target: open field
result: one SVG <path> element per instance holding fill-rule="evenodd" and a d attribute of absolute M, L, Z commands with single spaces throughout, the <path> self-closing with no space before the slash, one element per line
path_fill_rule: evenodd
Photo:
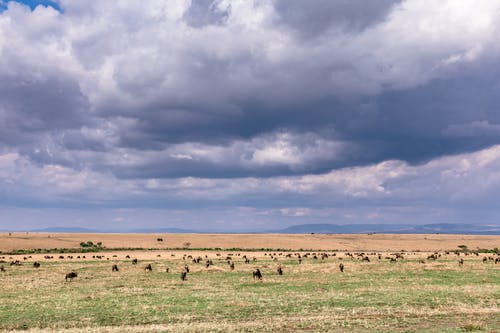
<path fill-rule="evenodd" d="M 398 243 L 398 251 L 366 251 L 362 254 L 355 251 L 286 251 L 167 250 L 107 251 L 91 253 L 61 253 L 18 255 L 0 255 L 5 271 L 0 273 L 0 331 L 63 332 L 353 332 L 500 332 L 500 263 L 494 263 L 498 255 L 491 253 L 467 254 L 440 251 L 432 260 L 434 236 L 444 242 L 443 249 L 457 249 L 457 245 L 467 245 L 469 249 L 498 247 L 493 237 L 426 235 L 404 235 L 408 242 L 412 236 L 423 243 L 424 251 L 399 251 L 420 249 L 403 245 L 396 235 L 318 235 L 327 239 L 328 244 L 314 243 L 315 235 L 304 235 L 305 241 L 294 235 L 268 235 L 269 239 L 280 239 L 283 248 L 291 239 L 305 248 L 305 244 L 319 244 L 318 248 L 337 247 L 341 242 L 350 248 L 388 246 L 390 237 Z M 124 247 L 177 247 L 168 236 L 162 235 L 164 244 L 156 244 L 157 235 L 126 235 L 120 244 L 116 235 L 51 235 L 49 248 L 77 246 L 83 241 L 102 241 L 105 246 Z M 192 243 L 191 247 L 235 247 L 230 239 L 244 235 L 174 235 L 181 246 L 186 240 Z M 268 241 L 265 245 L 258 239 L 244 243 L 248 247 L 279 247 Z M 180 273 L 186 264 L 191 268 L 186 281 L 181 281 Z M 257 267 L 263 272 L 262 281 L 252 279 L 252 273 Z M 72 281 L 65 281 L 65 274 L 74 270 L 79 276 Z M 36 241 L 48 239 L 47 234 L 28 234 Z M 196 243 L 203 237 L 214 239 L 213 243 Z M 143 270 L 148 263 L 152 265 L 151 273 Z M 114 263 L 119 267 L 118 273 L 110 270 Z M 283 276 L 276 273 L 279 265 L 283 268 Z M 41 264 L 39 268 L 32 267 L 35 260 Z M 341 262 L 345 268 L 343 273 L 338 269 Z M 21 235 L 1 236 L 14 239 Z M 364 242 L 356 245 L 356 236 Z M 21 265 L 9 265 L 18 259 Z M 67 246 L 55 245 L 63 240 Z M 227 261 L 234 262 L 234 271 Z M 213 265 L 205 266 L 209 259 Z M 200 263 L 192 262 L 199 257 Z"/>
<path fill-rule="evenodd" d="M 155 248 L 184 248 L 188 242 L 190 248 L 224 248 L 261 249 L 269 248 L 298 250 L 303 249 L 353 251 L 440 251 L 456 249 L 458 245 L 467 245 L 469 249 L 485 248 L 490 249 L 500 246 L 500 236 L 484 236 L 425 234 L 417 235 L 371 234 L 341 235 L 309 234 L 301 235 L 279 234 L 95 234 L 73 233 L 11 233 L 0 233 L 0 251 L 6 252 L 18 249 L 25 249 L 80 248 L 80 243 L 85 241 L 102 242 L 106 248 L 142 248 L 146 249 Z M 164 240 L 161 242 L 156 241 L 160 236 Z"/>

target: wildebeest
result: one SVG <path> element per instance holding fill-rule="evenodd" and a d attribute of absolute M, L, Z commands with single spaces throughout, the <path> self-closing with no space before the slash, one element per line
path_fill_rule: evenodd
<path fill-rule="evenodd" d="M 33 265 L 35 268 L 39 268 L 40 267 L 40 263 L 36 261 L 33 263 Z"/>
<path fill-rule="evenodd" d="M 461 258 L 458 262 L 460 266 L 462 266 L 464 262 L 463 258 Z"/>
<path fill-rule="evenodd" d="M 283 274 L 282 266 L 280 264 L 277 269 L 277 273 L 280 275 L 284 275 Z"/>
<path fill-rule="evenodd" d="M 151 272 L 152 270 L 152 266 L 153 265 L 149 264 L 145 266 L 144 269 L 146 271 L 147 271 Z"/>
<path fill-rule="evenodd" d="M 169 267 L 166 267 L 165 271 L 167 272 L 165 273 L 169 273 Z"/>
<path fill-rule="evenodd" d="M 68 279 L 71 281 L 75 278 L 77 277 L 77 273 L 73 271 L 71 272 L 66 274 L 65 278 L 66 282 Z"/>
<path fill-rule="evenodd" d="M 189 266 L 186 264 L 184 268 L 184 269 L 188 274 L 190 271 Z"/>
<path fill-rule="evenodd" d="M 132 261 L 132 265 L 133 263 L 134 265 L 138 263 L 138 259 L 136 258 L 135 257 Z"/>
<path fill-rule="evenodd" d="M 5 269 L 3 265 L 1 267 L 0 265 L 0 270 L 1 272 L 5 272 Z"/>
<path fill-rule="evenodd" d="M 236 269 L 235 268 L 234 262 L 231 262 L 230 265 L 230 269 L 232 270 Z"/>
<path fill-rule="evenodd" d="M 186 270 L 182 270 L 181 273 L 181 279 L 182 281 L 186 281 L 187 279 L 187 272 Z"/>
<path fill-rule="evenodd" d="M 118 272 L 119 270 L 118 266 L 115 264 L 113 264 L 112 267 L 112 272 Z"/>
<path fill-rule="evenodd" d="M 343 263 L 340 263 L 339 266 L 340 272 L 344 273 L 342 272 L 344 272 L 344 267 Z"/>
<path fill-rule="evenodd" d="M 258 268 L 254 270 L 253 273 L 253 278 L 255 279 L 262 280 L 262 274 L 260 270 L 260 268 L 259 270 Z"/>

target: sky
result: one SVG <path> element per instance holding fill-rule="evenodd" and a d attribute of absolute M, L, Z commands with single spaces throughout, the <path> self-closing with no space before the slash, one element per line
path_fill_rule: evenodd
<path fill-rule="evenodd" d="M 172 0 L 114 1 L 108 0 L 0 1 L 0 230 L 27 230 L 56 226 L 123 230 L 165 227 L 215 231 L 274 230 L 297 224 L 326 223 L 344 224 L 367 223 L 441 223 L 500 224 L 500 0 L 370 0 Z"/>

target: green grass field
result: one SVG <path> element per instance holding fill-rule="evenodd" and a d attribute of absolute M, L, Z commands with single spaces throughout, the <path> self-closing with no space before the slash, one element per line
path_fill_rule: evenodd
<path fill-rule="evenodd" d="M 180 271 L 184 264 L 182 259 L 158 259 L 131 264 L 130 260 L 78 261 L 47 261 L 37 270 L 28 261 L 22 266 L 5 266 L 6 272 L 0 272 L 0 330 L 15 330 L 84 332 L 88 331 L 107 332 L 329 332 L 500 332 L 500 265 L 490 262 L 484 263 L 478 258 L 465 258 L 464 266 L 459 266 L 454 256 L 445 257 L 434 262 L 420 263 L 416 257 L 394 263 L 373 257 L 370 263 L 344 258 L 345 272 L 340 274 L 338 258 L 331 257 L 325 260 L 306 259 L 300 265 L 297 260 L 283 257 L 278 262 L 263 259 L 249 265 L 235 259 L 236 270 L 231 271 L 226 261 L 212 254 L 214 265 L 207 269 L 202 263 L 196 264 L 187 261 L 191 269 L 186 282 L 180 281 Z M 264 274 L 263 281 L 253 281 L 252 270 L 259 266 Z M 78 277 L 73 282 L 65 282 L 64 275 L 71 270 L 78 271 Z M 279 262 L 284 267 L 284 275 L 280 276 L 275 271 Z M 153 272 L 144 272 L 143 267 L 148 263 L 152 264 Z M 118 264 L 120 272 L 111 272 L 112 263 Z"/>

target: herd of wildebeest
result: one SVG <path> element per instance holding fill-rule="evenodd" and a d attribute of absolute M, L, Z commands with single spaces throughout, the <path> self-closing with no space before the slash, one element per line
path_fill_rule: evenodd
<path fill-rule="evenodd" d="M 297 260 L 297 264 L 301 264 L 303 260 L 308 258 L 319 261 L 323 261 L 331 257 L 336 257 L 340 261 L 338 267 L 339 271 L 343 273 L 346 267 L 343 263 L 347 260 L 354 261 L 370 262 L 373 260 L 395 262 L 405 259 L 405 256 L 412 255 L 419 255 L 419 263 L 425 263 L 428 261 L 436 261 L 444 255 L 448 256 L 453 255 L 457 256 L 459 266 L 463 266 L 464 262 L 464 257 L 469 256 L 481 257 L 484 264 L 491 262 L 495 264 L 500 264 L 500 253 L 482 255 L 478 252 L 474 251 L 463 252 L 457 251 L 451 251 L 435 252 L 422 257 L 421 253 L 409 252 L 398 252 L 390 253 L 386 255 L 376 252 L 367 253 L 363 252 L 343 252 L 343 256 L 336 256 L 342 252 L 298 252 L 293 253 L 289 252 L 277 252 L 264 253 L 264 256 L 277 263 L 276 272 L 279 276 L 284 274 L 284 266 L 278 259 Z M 203 264 L 207 269 L 215 263 L 206 254 L 204 259 L 200 256 L 194 257 L 190 254 L 182 254 L 183 265 L 180 275 L 181 281 L 186 281 L 190 270 L 188 262 L 198 265 Z M 254 264 L 259 260 L 255 257 L 251 257 L 241 253 L 229 253 L 223 257 L 221 253 L 216 253 L 216 255 L 222 262 L 226 262 L 232 272 L 235 268 L 235 256 L 241 258 L 240 262 L 246 264 Z M 8 264 L 10 259 L 10 266 L 21 266 L 25 263 L 30 263 L 33 256 L 24 256 L 22 260 L 11 257 L 0 256 L 0 272 L 7 272 L 4 264 Z M 101 254 L 97 255 L 65 255 L 61 254 L 55 259 L 64 260 L 110 260 L 109 257 Z M 261 270 L 264 267 L 254 267 L 252 273 L 253 279 L 261 281 L 264 278 Z M 76 271 L 70 271 L 65 276 L 65 281 L 71 281 L 79 276 Z M 137 258 L 132 259 L 130 255 L 126 255 L 125 259 L 130 260 L 131 265 L 138 265 L 139 261 Z M 143 267 L 144 271 L 149 272 L 153 271 L 153 267 L 150 262 Z M 118 264 L 114 263 L 111 267 L 111 272 L 119 272 Z M 41 265 L 39 261 L 34 261 L 32 264 L 34 268 L 39 268 Z M 54 255 L 45 255 L 44 260 L 54 260 Z M 111 259 L 117 259 L 118 255 L 114 254 Z M 169 274 L 170 268 L 166 267 L 165 270 Z M 171 254 L 172 258 L 177 255 Z M 162 257 L 159 253 L 157 256 Z"/>

